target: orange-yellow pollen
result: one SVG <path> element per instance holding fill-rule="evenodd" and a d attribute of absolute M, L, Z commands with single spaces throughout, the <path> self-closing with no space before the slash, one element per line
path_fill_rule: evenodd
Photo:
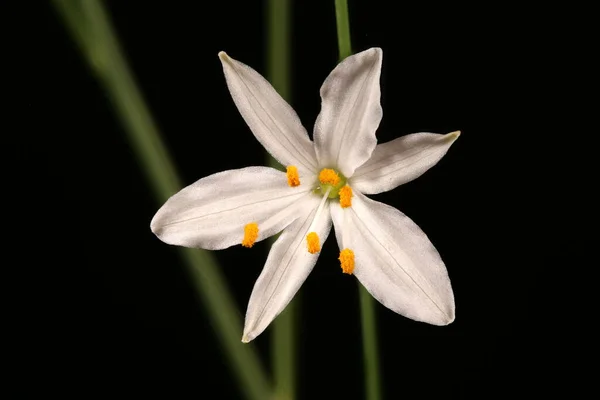
<path fill-rule="evenodd" d="M 314 254 L 320 251 L 320 240 L 316 232 L 310 232 L 307 236 L 307 243 L 308 251 L 312 254 Z"/>
<path fill-rule="evenodd" d="M 297 167 L 293 166 L 288 166 L 286 169 L 286 173 L 289 187 L 295 187 L 300 185 L 300 181 L 298 172 Z"/>
<path fill-rule="evenodd" d="M 250 223 L 244 226 L 244 237 L 241 243 L 243 247 L 251 248 L 253 246 L 257 239 L 259 231 L 257 223 Z"/>
<path fill-rule="evenodd" d="M 319 181 L 323 184 L 337 185 L 339 183 L 340 179 L 339 175 L 332 169 L 322 169 L 319 174 Z"/>
<path fill-rule="evenodd" d="M 338 259 L 340 260 L 341 266 L 343 273 L 348 274 L 352 274 L 354 270 L 355 265 L 354 258 L 354 252 L 351 250 L 346 248 L 342 250 L 341 249 L 340 255 Z"/>
<path fill-rule="evenodd" d="M 353 193 L 351 187 L 347 185 L 344 185 L 339 191 L 340 207 L 345 208 L 350 207 L 352 204 L 352 200 Z"/>

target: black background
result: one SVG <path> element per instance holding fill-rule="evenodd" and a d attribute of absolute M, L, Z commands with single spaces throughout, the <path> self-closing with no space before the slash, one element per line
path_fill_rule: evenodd
<path fill-rule="evenodd" d="M 492 395 L 539 394 L 554 391 L 557 347 L 550 334 L 561 328 L 555 314 L 559 304 L 548 306 L 548 265 L 563 257 L 563 249 L 541 252 L 540 238 L 546 226 L 532 194 L 546 189 L 544 143 L 529 146 L 542 134 L 542 100 L 554 90 L 543 70 L 553 33 L 534 23 L 537 17 L 522 10 L 497 8 L 417 7 L 384 1 L 349 1 L 354 52 L 375 46 L 383 48 L 382 92 L 383 120 L 377 135 L 381 143 L 419 130 L 442 133 L 461 129 L 462 135 L 438 165 L 415 181 L 374 198 L 397 207 L 419 224 L 439 250 L 448 268 L 456 298 L 456 322 L 442 328 L 414 322 L 377 305 L 382 378 L 386 398 L 486 398 Z M 39 215 L 35 238 L 22 254 L 37 267 L 25 269 L 30 278 L 19 298 L 28 308 L 21 318 L 34 327 L 26 332 L 30 354 L 21 368 L 46 391 L 87 396 L 98 393 L 191 395 L 197 398 L 237 398 L 241 397 L 190 279 L 175 250 L 154 237 L 148 225 L 158 207 L 112 107 L 49 3 L 30 3 L 30 47 L 20 48 L 30 61 L 24 70 L 34 90 L 25 93 L 22 104 L 27 114 L 20 127 L 38 133 L 19 149 L 28 162 L 26 185 L 33 193 L 27 206 Z M 263 164 L 265 155 L 234 106 L 226 87 L 217 53 L 221 50 L 265 74 L 266 21 L 262 2 L 172 2 L 108 1 L 108 7 L 140 87 L 186 185 L 217 171 Z M 360 319 L 356 280 L 339 272 L 336 243 L 329 239 L 314 270 L 301 290 L 299 398 L 362 398 Z M 320 107 L 319 86 L 338 61 L 333 1 L 294 2 L 292 48 L 293 106 L 310 133 Z M 233 292 L 241 317 L 268 250 L 262 242 L 251 250 L 235 247 L 215 253 Z M 269 329 L 254 341 L 269 368 Z"/>

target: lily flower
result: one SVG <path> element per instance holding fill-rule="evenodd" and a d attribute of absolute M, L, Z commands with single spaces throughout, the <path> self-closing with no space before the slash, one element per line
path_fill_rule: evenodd
<path fill-rule="evenodd" d="M 267 151 L 286 168 L 286 172 L 260 166 L 224 171 L 201 179 L 172 196 L 158 211 L 151 222 L 151 230 L 167 244 L 214 250 L 240 245 L 251 248 L 256 242 L 282 232 L 272 246 L 263 270 L 255 284 L 248 304 L 242 341 L 249 342 L 262 333 L 292 299 L 313 268 L 333 223 L 340 252 L 339 261 L 343 273 L 353 274 L 378 301 L 391 310 L 414 320 L 436 325 L 450 324 L 455 318 L 454 296 L 446 268 L 439 254 L 425 234 L 413 221 L 396 209 L 364 196 L 391 190 L 420 176 L 440 160 L 460 134 L 414 133 L 377 146 L 376 131 L 382 117 L 379 84 L 382 60 L 382 49 L 372 48 L 344 59 L 328 76 L 321 88 L 322 109 L 315 123 L 313 143 L 294 111 L 259 73 L 223 52 L 219 53 L 228 87 L 236 106 L 254 135 Z"/>

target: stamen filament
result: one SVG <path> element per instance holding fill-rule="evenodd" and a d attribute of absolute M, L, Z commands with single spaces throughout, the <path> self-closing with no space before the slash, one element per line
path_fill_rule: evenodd
<path fill-rule="evenodd" d="M 350 211 L 348 210 L 343 210 L 343 216 L 344 222 L 342 225 L 342 236 L 341 240 L 344 247 L 345 247 L 351 243 L 351 239 L 350 234 L 351 231 L 350 226 Z"/>

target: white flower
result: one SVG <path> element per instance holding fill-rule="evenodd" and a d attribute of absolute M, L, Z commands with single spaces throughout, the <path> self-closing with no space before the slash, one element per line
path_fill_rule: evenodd
<path fill-rule="evenodd" d="M 287 305 L 310 273 L 333 223 L 340 252 L 340 263 L 344 273 L 353 274 L 377 300 L 393 311 L 415 320 L 444 326 L 454 320 L 454 298 L 446 268 L 437 251 L 419 227 L 400 211 L 364 196 L 387 191 L 418 177 L 439 161 L 459 135 L 457 131 L 446 135 L 428 133 L 414 133 L 377 146 L 375 133 L 382 117 L 379 82 L 382 58 L 382 49 L 373 48 L 347 58 L 334 69 L 321 87 L 322 109 L 316 121 L 313 144 L 294 111 L 261 75 L 248 66 L 233 59 L 223 52 L 219 53 L 228 87 L 235 103 L 252 132 L 269 153 L 288 168 L 286 173 L 265 167 L 252 167 L 222 172 L 201 179 L 172 196 L 155 215 L 150 228 L 161 240 L 169 244 L 215 250 L 241 244 L 246 247 L 282 231 L 271 249 L 263 270 L 255 285 L 249 301 L 242 341 L 247 342 L 258 336 Z"/>

